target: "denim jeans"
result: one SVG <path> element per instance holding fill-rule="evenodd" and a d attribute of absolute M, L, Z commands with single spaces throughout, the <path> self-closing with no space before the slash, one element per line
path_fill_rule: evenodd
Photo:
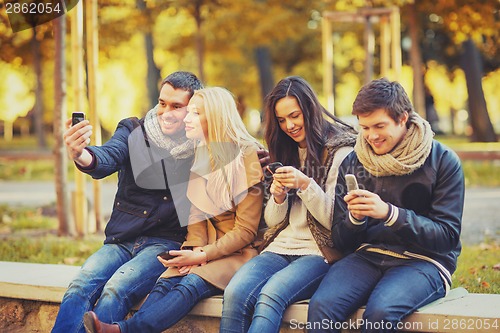
<path fill-rule="evenodd" d="M 117 322 L 120 328 L 121 333 L 159 333 L 172 326 L 188 314 L 191 309 L 201 300 L 223 292 L 197 275 L 193 274 L 189 274 L 184 276 L 165 278 L 160 278 L 144 303 L 139 310 L 129 320 Z"/>
<path fill-rule="evenodd" d="M 123 319 L 134 305 L 144 298 L 151 290 L 159 276 L 165 271 L 165 267 L 156 259 L 157 254 L 165 250 L 179 249 L 180 243 L 165 239 L 148 237 L 140 237 L 133 241 L 116 244 L 106 244 L 88 258 L 77 275 L 72 281 L 63 298 L 55 324 L 52 330 L 53 333 L 84 333 L 83 322 L 83 316 L 85 312 L 92 310 L 96 313 L 101 321 L 108 323 Z"/>
<path fill-rule="evenodd" d="M 308 323 L 312 328 L 307 332 L 340 332 L 339 326 L 353 313 L 360 307 L 366 304 L 366 309 L 363 315 L 363 321 L 362 332 L 396 332 L 398 323 L 405 317 L 421 307 L 445 295 L 445 286 L 437 268 L 430 262 L 413 259 L 401 259 L 374 253 L 361 252 L 351 254 L 334 264 L 326 275 L 317 291 L 310 300 L 308 314 Z"/>
<path fill-rule="evenodd" d="M 310 298 L 317 288 L 330 267 L 321 256 L 314 255 L 296 256 L 282 255 L 270 252 L 264 252 L 248 261 L 234 276 L 225 290 L 222 315 L 220 326 L 220 332 L 253 332 L 264 333 L 279 332 L 283 315 L 287 307 L 294 302 Z"/>

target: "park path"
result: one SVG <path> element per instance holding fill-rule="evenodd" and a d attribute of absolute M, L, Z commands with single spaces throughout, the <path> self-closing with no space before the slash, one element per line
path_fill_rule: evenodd
<path fill-rule="evenodd" d="M 466 244 L 477 244 L 490 239 L 500 241 L 500 216 L 497 212 L 500 202 L 500 188 L 471 188 L 466 190 L 464 212 L 462 228 L 462 241 Z M 33 181 L 0 181 L 0 205 L 5 204 L 15 206 L 20 206 L 37 207 L 50 204 L 56 201 L 55 186 L 53 182 Z M 101 202 L 104 216 L 109 216 L 112 208 L 114 196 L 116 189 L 116 184 L 112 182 L 102 182 L 102 191 Z M 87 182 L 88 187 L 87 194 L 91 202 L 93 202 L 91 183 Z M 70 183 L 69 188 L 70 191 L 74 189 L 73 183 Z"/>

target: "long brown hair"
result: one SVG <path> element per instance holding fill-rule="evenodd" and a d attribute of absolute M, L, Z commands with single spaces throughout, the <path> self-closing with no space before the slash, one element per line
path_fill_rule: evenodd
<path fill-rule="evenodd" d="M 307 156 L 305 160 L 320 166 L 321 154 L 329 133 L 333 133 L 346 132 L 355 133 L 354 128 L 340 120 L 324 108 L 320 103 L 310 84 L 302 78 L 297 76 L 291 76 L 281 80 L 266 97 L 265 102 L 265 122 L 266 126 L 265 139 L 268 146 L 271 161 L 278 161 L 284 164 L 300 168 L 300 163 L 298 153 L 298 144 L 284 132 L 280 128 L 275 112 L 275 108 L 278 101 L 288 96 L 296 98 L 298 104 L 303 114 L 307 148 Z M 331 121 L 325 119 L 329 117 Z"/>

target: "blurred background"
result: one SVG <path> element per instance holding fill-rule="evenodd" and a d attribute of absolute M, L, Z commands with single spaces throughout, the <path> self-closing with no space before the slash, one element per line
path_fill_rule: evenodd
<path fill-rule="evenodd" d="M 333 48 L 333 82 L 335 115 L 349 117 L 355 95 L 366 79 L 366 22 L 339 20 L 332 22 L 331 45 L 322 45 L 322 17 L 325 12 L 357 12 L 369 8 L 398 8 L 400 15 L 400 43 L 402 67 L 397 77 L 389 73 L 389 78 L 398 79 L 408 91 L 418 108 L 425 102 L 428 117 L 438 134 L 463 136 L 474 141 L 495 141 L 500 128 L 500 43 L 500 2 L 496 0 L 470 1 L 460 0 L 378 1 L 342 0 L 146 0 L 99 0 L 97 12 L 98 60 L 96 64 L 96 110 L 106 139 L 123 117 L 142 116 L 155 104 L 158 96 L 158 82 L 172 71 L 185 70 L 195 72 L 208 86 L 223 86 L 231 90 L 239 101 L 245 122 L 253 134 L 259 135 L 261 111 L 263 96 L 282 78 L 288 75 L 299 75 L 311 82 L 325 105 L 323 52 L 325 47 Z M 38 148 L 50 147 L 54 118 L 55 99 L 54 70 L 57 46 L 54 38 L 55 20 L 17 33 L 12 32 L 4 7 L 0 14 L 0 133 L 6 142 L 17 136 L 34 136 Z M 67 104 L 65 116 L 75 110 L 75 96 L 71 73 L 71 25 L 69 16 L 65 31 L 66 41 Z M 371 17 L 371 28 L 373 33 L 372 78 L 381 77 L 381 25 L 378 17 Z M 87 44 L 83 43 L 84 79 L 88 78 Z M 84 38 L 93 30 L 85 23 L 83 32 Z M 467 83 L 477 88 L 471 97 Z M 84 1 L 83 6 L 89 6 L 92 1 Z"/>
<path fill-rule="evenodd" d="M 132 116 L 142 116 L 157 103 L 159 83 L 163 77 L 176 70 L 192 71 L 209 86 L 223 86 L 233 92 L 239 103 L 241 115 L 252 134 L 261 139 L 263 127 L 261 123 L 263 98 L 282 77 L 299 74 L 312 84 L 324 105 L 338 116 L 355 123 L 350 115 L 352 103 L 360 87 L 368 80 L 382 76 L 400 81 L 410 95 L 417 111 L 431 123 L 438 139 L 456 151 L 462 160 L 467 187 L 462 236 L 465 247 L 454 280 L 471 291 L 500 293 L 500 244 L 500 226 L 497 209 L 500 192 L 500 78 L 500 0 L 397 0 L 393 1 L 323 0 L 108 0 L 64 1 L 77 6 L 58 19 L 14 33 L 6 12 L 5 1 L 0 1 L 0 241 L 0 261 L 80 264 L 103 243 L 102 231 L 112 206 L 117 177 L 91 183 L 68 162 L 62 140 L 63 122 L 75 111 L 84 111 L 94 127 L 93 145 L 107 141 L 121 119 Z"/>

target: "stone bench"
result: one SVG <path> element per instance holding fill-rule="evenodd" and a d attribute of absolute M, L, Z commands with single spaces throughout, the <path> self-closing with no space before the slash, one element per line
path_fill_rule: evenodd
<path fill-rule="evenodd" d="M 58 306 L 69 283 L 78 270 L 77 266 L 7 262 L 0 262 L 0 331 L 17 332 L 49 332 L 58 310 Z M 401 331 L 414 332 L 500 332 L 500 295 L 494 294 L 472 294 L 461 288 L 455 288 L 446 297 L 423 307 L 404 320 Z M 180 332 L 184 333 L 195 332 L 218 332 L 218 326 L 222 308 L 222 297 L 216 295 L 199 303 L 184 320 L 165 332 Z M 308 301 L 292 304 L 286 311 L 281 332 L 297 332 L 304 331 L 308 327 L 307 318 Z M 364 309 L 360 308 L 350 319 L 353 324 L 344 323 L 344 332 L 356 332 L 357 328 L 355 324 L 360 322 Z"/>

